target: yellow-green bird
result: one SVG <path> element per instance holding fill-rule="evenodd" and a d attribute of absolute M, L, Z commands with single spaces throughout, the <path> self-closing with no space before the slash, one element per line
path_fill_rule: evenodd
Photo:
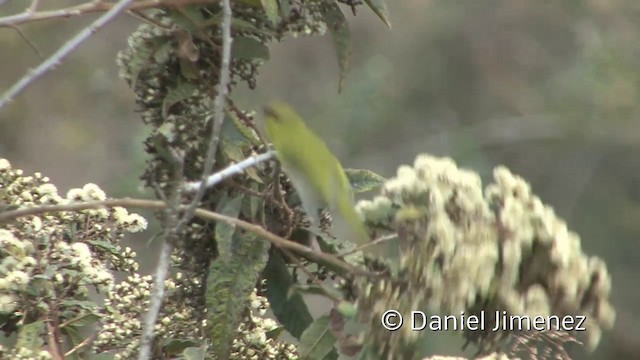
<path fill-rule="evenodd" d="M 322 139 L 315 134 L 306 125 L 298 113 L 288 105 L 283 103 L 272 103 L 264 108 L 266 129 L 267 135 L 274 146 L 283 170 L 288 176 L 301 199 L 304 210 L 314 223 L 315 227 L 319 224 L 318 209 L 327 207 L 332 217 L 333 233 L 341 240 L 349 240 L 361 245 L 369 243 L 370 238 L 355 208 L 352 190 L 347 177 L 339 161 L 332 153 Z"/>

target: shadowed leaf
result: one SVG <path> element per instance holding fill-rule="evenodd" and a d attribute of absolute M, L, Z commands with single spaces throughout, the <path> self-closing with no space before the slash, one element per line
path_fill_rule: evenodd
<path fill-rule="evenodd" d="M 349 68 L 351 53 L 351 36 L 348 24 L 337 2 L 323 6 L 322 11 L 323 17 L 331 34 L 336 51 L 340 70 L 339 79 L 339 92 L 341 91 Z"/>
<path fill-rule="evenodd" d="M 369 191 L 375 189 L 384 183 L 385 178 L 369 170 L 363 169 L 345 169 L 346 175 L 349 181 L 354 193 L 359 193 Z"/>
<path fill-rule="evenodd" d="M 305 329 L 312 323 L 313 319 L 302 297 L 299 293 L 295 292 L 289 297 L 289 290 L 294 283 L 282 257 L 279 252 L 273 252 L 270 257 L 264 272 L 264 276 L 267 281 L 267 287 L 266 294 L 271 306 L 271 309 L 279 322 L 284 326 L 290 334 L 299 339 Z"/>
<path fill-rule="evenodd" d="M 390 28 L 391 28 L 391 24 L 389 18 L 389 13 L 385 4 L 384 0 L 365 0 L 365 2 L 386 25 Z"/>
<path fill-rule="evenodd" d="M 207 309 L 208 338 L 212 341 L 211 347 L 217 359 L 230 359 L 231 347 L 248 302 L 249 296 L 253 292 L 255 285 L 267 262 L 270 243 L 260 238 L 253 233 L 237 231 L 232 236 L 231 252 L 225 255 L 221 254 L 210 266 L 207 279 L 207 286 L 205 298 Z"/>
<path fill-rule="evenodd" d="M 305 330 L 300 339 L 299 349 L 300 359 L 319 360 L 337 359 L 337 354 L 334 349 L 334 346 L 337 340 L 331 333 L 329 326 L 330 324 L 330 317 L 325 315 L 316 320 Z"/>

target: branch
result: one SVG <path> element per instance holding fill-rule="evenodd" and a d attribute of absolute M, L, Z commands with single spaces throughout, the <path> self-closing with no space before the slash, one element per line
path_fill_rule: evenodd
<path fill-rule="evenodd" d="M 269 151 L 259 155 L 252 156 L 236 164 L 233 164 L 222 170 L 208 176 L 204 182 L 204 187 L 207 188 L 212 187 L 229 177 L 242 173 L 248 168 L 255 166 L 260 163 L 269 160 L 275 156 L 275 151 Z M 184 192 L 194 192 L 201 188 L 203 181 L 199 181 L 195 182 L 191 182 L 184 184 L 183 189 Z"/>
<path fill-rule="evenodd" d="M 158 195 L 161 199 L 166 201 L 167 205 L 164 211 L 163 232 L 163 239 L 160 257 L 156 266 L 155 277 L 152 290 L 149 301 L 149 307 L 144 317 L 144 321 L 142 331 L 138 359 L 142 360 L 146 360 L 150 358 L 152 345 L 155 334 L 155 325 L 164 299 L 165 283 L 171 262 L 171 255 L 179 235 L 175 230 L 179 217 L 179 210 L 181 195 L 180 188 L 184 181 L 184 164 L 183 157 L 178 154 L 173 148 L 169 148 L 169 160 L 171 168 L 171 178 L 173 181 L 169 183 L 168 192 L 169 198 L 162 191 L 158 191 Z"/>
<path fill-rule="evenodd" d="M 90 1 L 82 4 L 60 9 L 37 12 L 32 7 L 21 13 L 4 17 L 0 17 L 0 27 L 9 27 L 19 25 L 30 22 L 55 19 L 61 19 L 98 12 L 104 12 L 113 9 L 117 4 L 101 1 Z M 128 5 L 125 9 L 127 11 L 138 11 L 155 8 L 165 7 L 176 8 L 189 5 L 206 4 L 216 2 L 219 0 L 141 0 Z"/>
<path fill-rule="evenodd" d="M 180 233 L 181 229 L 192 217 L 195 210 L 198 206 L 204 195 L 208 176 L 212 172 L 219 141 L 220 134 L 224 117 L 224 104 L 230 80 L 231 47 L 233 40 L 231 36 L 231 24 L 232 16 L 230 0 L 223 0 L 223 6 L 222 10 L 223 14 L 222 29 L 222 53 L 218 89 L 214 102 L 214 110 L 212 131 L 209 141 L 206 158 L 203 164 L 203 170 L 200 185 L 191 203 L 176 226 L 175 233 Z"/>
<path fill-rule="evenodd" d="M 80 45 L 84 41 L 99 30 L 119 14 L 126 9 L 133 0 L 119 0 L 110 10 L 95 21 L 89 26 L 85 28 L 59 49 L 53 55 L 43 62 L 35 69 L 29 71 L 16 83 L 8 90 L 4 93 L 0 99 L 0 109 L 10 102 L 14 97 L 20 93 L 35 80 L 45 74 L 45 73 L 61 63 L 61 61 Z M 103 2 L 95 2 L 100 5 Z"/>
<path fill-rule="evenodd" d="M 278 248 L 290 250 L 309 259 L 330 264 L 348 273 L 373 277 L 379 276 L 379 274 L 357 268 L 330 254 L 321 252 L 287 239 L 278 236 L 257 225 L 235 218 L 199 208 L 194 211 L 194 216 L 211 221 L 220 221 L 243 229 L 252 232 L 269 241 Z M 99 201 L 75 203 L 59 205 L 49 205 L 24 208 L 0 213 L 0 223 L 8 222 L 22 217 L 39 215 L 54 212 L 72 211 L 76 212 L 90 209 L 120 207 L 153 210 L 163 210 L 168 207 L 164 201 L 129 198 L 122 198 Z M 179 206 L 179 210 L 185 211 L 187 206 Z"/>

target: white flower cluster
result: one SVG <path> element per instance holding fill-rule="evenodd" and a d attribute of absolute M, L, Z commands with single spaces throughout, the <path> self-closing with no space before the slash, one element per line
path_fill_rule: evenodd
<path fill-rule="evenodd" d="M 587 345 L 592 349 L 599 341 L 601 330 L 611 328 L 616 315 L 608 299 L 611 286 L 611 280 L 603 260 L 582 253 L 579 236 L 531 191 L 530 185 L 504 167 L 494 169 L 494 182 L 484 189 L 477 173 L 458 168 L 452 160 L 420 154 L 412 166 L 400 166 L 396 176 L 385 183 L 381 194 L 370 201 L 361 201 L 357 207 L 369 227 L 380 235 L 391 230 L 398 234 L 398 241 L 386 243 L 388 257 L 379 260 L 387 264 L 395 278 L 361 282 L 360 306 L 371 312 L 371 319 L 378 319 L 380 310 L 394 308 L 409 316 L 411 310 L 422 310 L 434 314 L 457 314 L 482 309 L 489 313 L 505 310 L 510 314 L 535 316 L 564 315 L 585 315 L 589 319 Z M 416 333 L 408 329 L 391 334 L 383 331 L 373 334 L 374 342 L 385 344 L 386 352 L 401 344 L 415 341 Z M 482 341 L 485 337 L 493 339 L 500 334 L 478 334 L 466 334 L 472 340 Z"/>

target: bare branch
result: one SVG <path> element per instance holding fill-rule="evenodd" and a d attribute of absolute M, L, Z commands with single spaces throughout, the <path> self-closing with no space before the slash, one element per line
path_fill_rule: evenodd
<path fill-rule="evenodd" d="M 243 172 L 248 168 L 252 167 L 262 162 L 269 160 L 275 156 L 275 151 L 269 151 L 259 155 L 252 156 L 236 164 L 229 165 L 230 166 L 207 177 L 204 182 L 204 187 L 207 188 L 212 187 L 229 177 Z M 187 183 L 183 186 L 183 191 L 188 192 L 194 192 L 201 188 L 203 181 L 198 181 Z"/>
<path fill-rule="evenodd" d="M 53 55 L 43 62 L 35 69 L 28 71 L 26 75 L 5 92 L 0 99 L 0 109 L 12 100 L 15 96 L 19 94 L 29 85 L 35 80 L 56 66 L 60 64 L 62 60 L 80 45 L 84 41 L 99 30 L 119 14 L 126 9 L 133 0 L 119 0 L 109 11 L 99 18 L 89 26 L 85 28 L 59 49 Z M 100 4 L 103 2 L 99 2 L 95 4 Z"/>
<path fill-rule="evenodd" d="M 257 225 L 235 218 L 199 208 L 195 210 L 194 216 L 210 221 L 220 221 L 254 233 L 266 239 L 278 248 L 290 250 L 309 259 L 329 264 L 347 273 L 366 276 L 378 277 L 379 274 L 357 268 L 341 260 L 333 255 L 319 251 L 315 251 L 311 248 L 278 236 Z M 99 201 L 74 203 L 61 205 L 49 205 L 24 208 L 0 213 L 0 223 L 7 222 L 23 217 L 55 212 L 73 211 L 75 212 L 89 209 L 118 207 L 154 210 L 163 210 L 168 207 L 164 201 L 129 198 L 122 198 Z M 185 210 L 187 206 L 180 206 L 179 210 Z"/>
<path fill-rule="evenodd" d="M 203 197 L 205 192 L 207 179 L 213 168 L 214 163 L 224 116 L 224 106 L 230 78 L 231 47 L 233 40 L 231 36 L 231 24 L 232 16 L 230 0 L 223 0 L 222 40 L 223 41 L 218 90 L 214 102 L 214 110 L 212 131 L 208 146 L 207 153 L 203 166 L 203 171 L 200 186 L 188 208 L 176 226 L 175 232 L 179 233 L 182 228 L 189 222 Z"/>
<path fill-rule="evenodd" d="M 160 257 L 156 268 L 154 281 L 149 303 L 149 307 L 144 317 L 143 326 L 138 357 L 141 360 L 145 360 L 150 359 L 153 340 L 155 336 L 155 325 L 164 299 L 165 287 L 165 282 L 169 270 L 171 257 L 175 244 L 179 237 L 179 233 L 176 229 L 179 217 L 179 211 L 181 196 L 181 188 L 184 181 L 184 157 L 173 148 L 169 148 L 169 155 L 168 159 L 171 167 L 171 177 L 172 181 L 169 185 L 168 189 L 169 198 L 162 191 L 158 192 L 158 196 L 167 200 L 167 206 L 164 212 L 165 218 L 163 222 L 164 229 L 163 240 Z"/>
<path fill-rule="evenodd" d="M 60 9 L 37 12 L 30 10 L 33 6 L 21 13 L 4 17 L 0 17 L 0 27 L 14 26 L 30 22 L 57 19 L 62 19 L 99 12 L 104 12 L 113 9 L 117 4 L 101 1 L 89 1 L 82 4 Z M 220 0 L 144 0 L 137 1 L 127 6 L 126 10 L 143 10 L 155 8 L 168 7 L 175 8 L 190 5 L 213 3 Z"/>

